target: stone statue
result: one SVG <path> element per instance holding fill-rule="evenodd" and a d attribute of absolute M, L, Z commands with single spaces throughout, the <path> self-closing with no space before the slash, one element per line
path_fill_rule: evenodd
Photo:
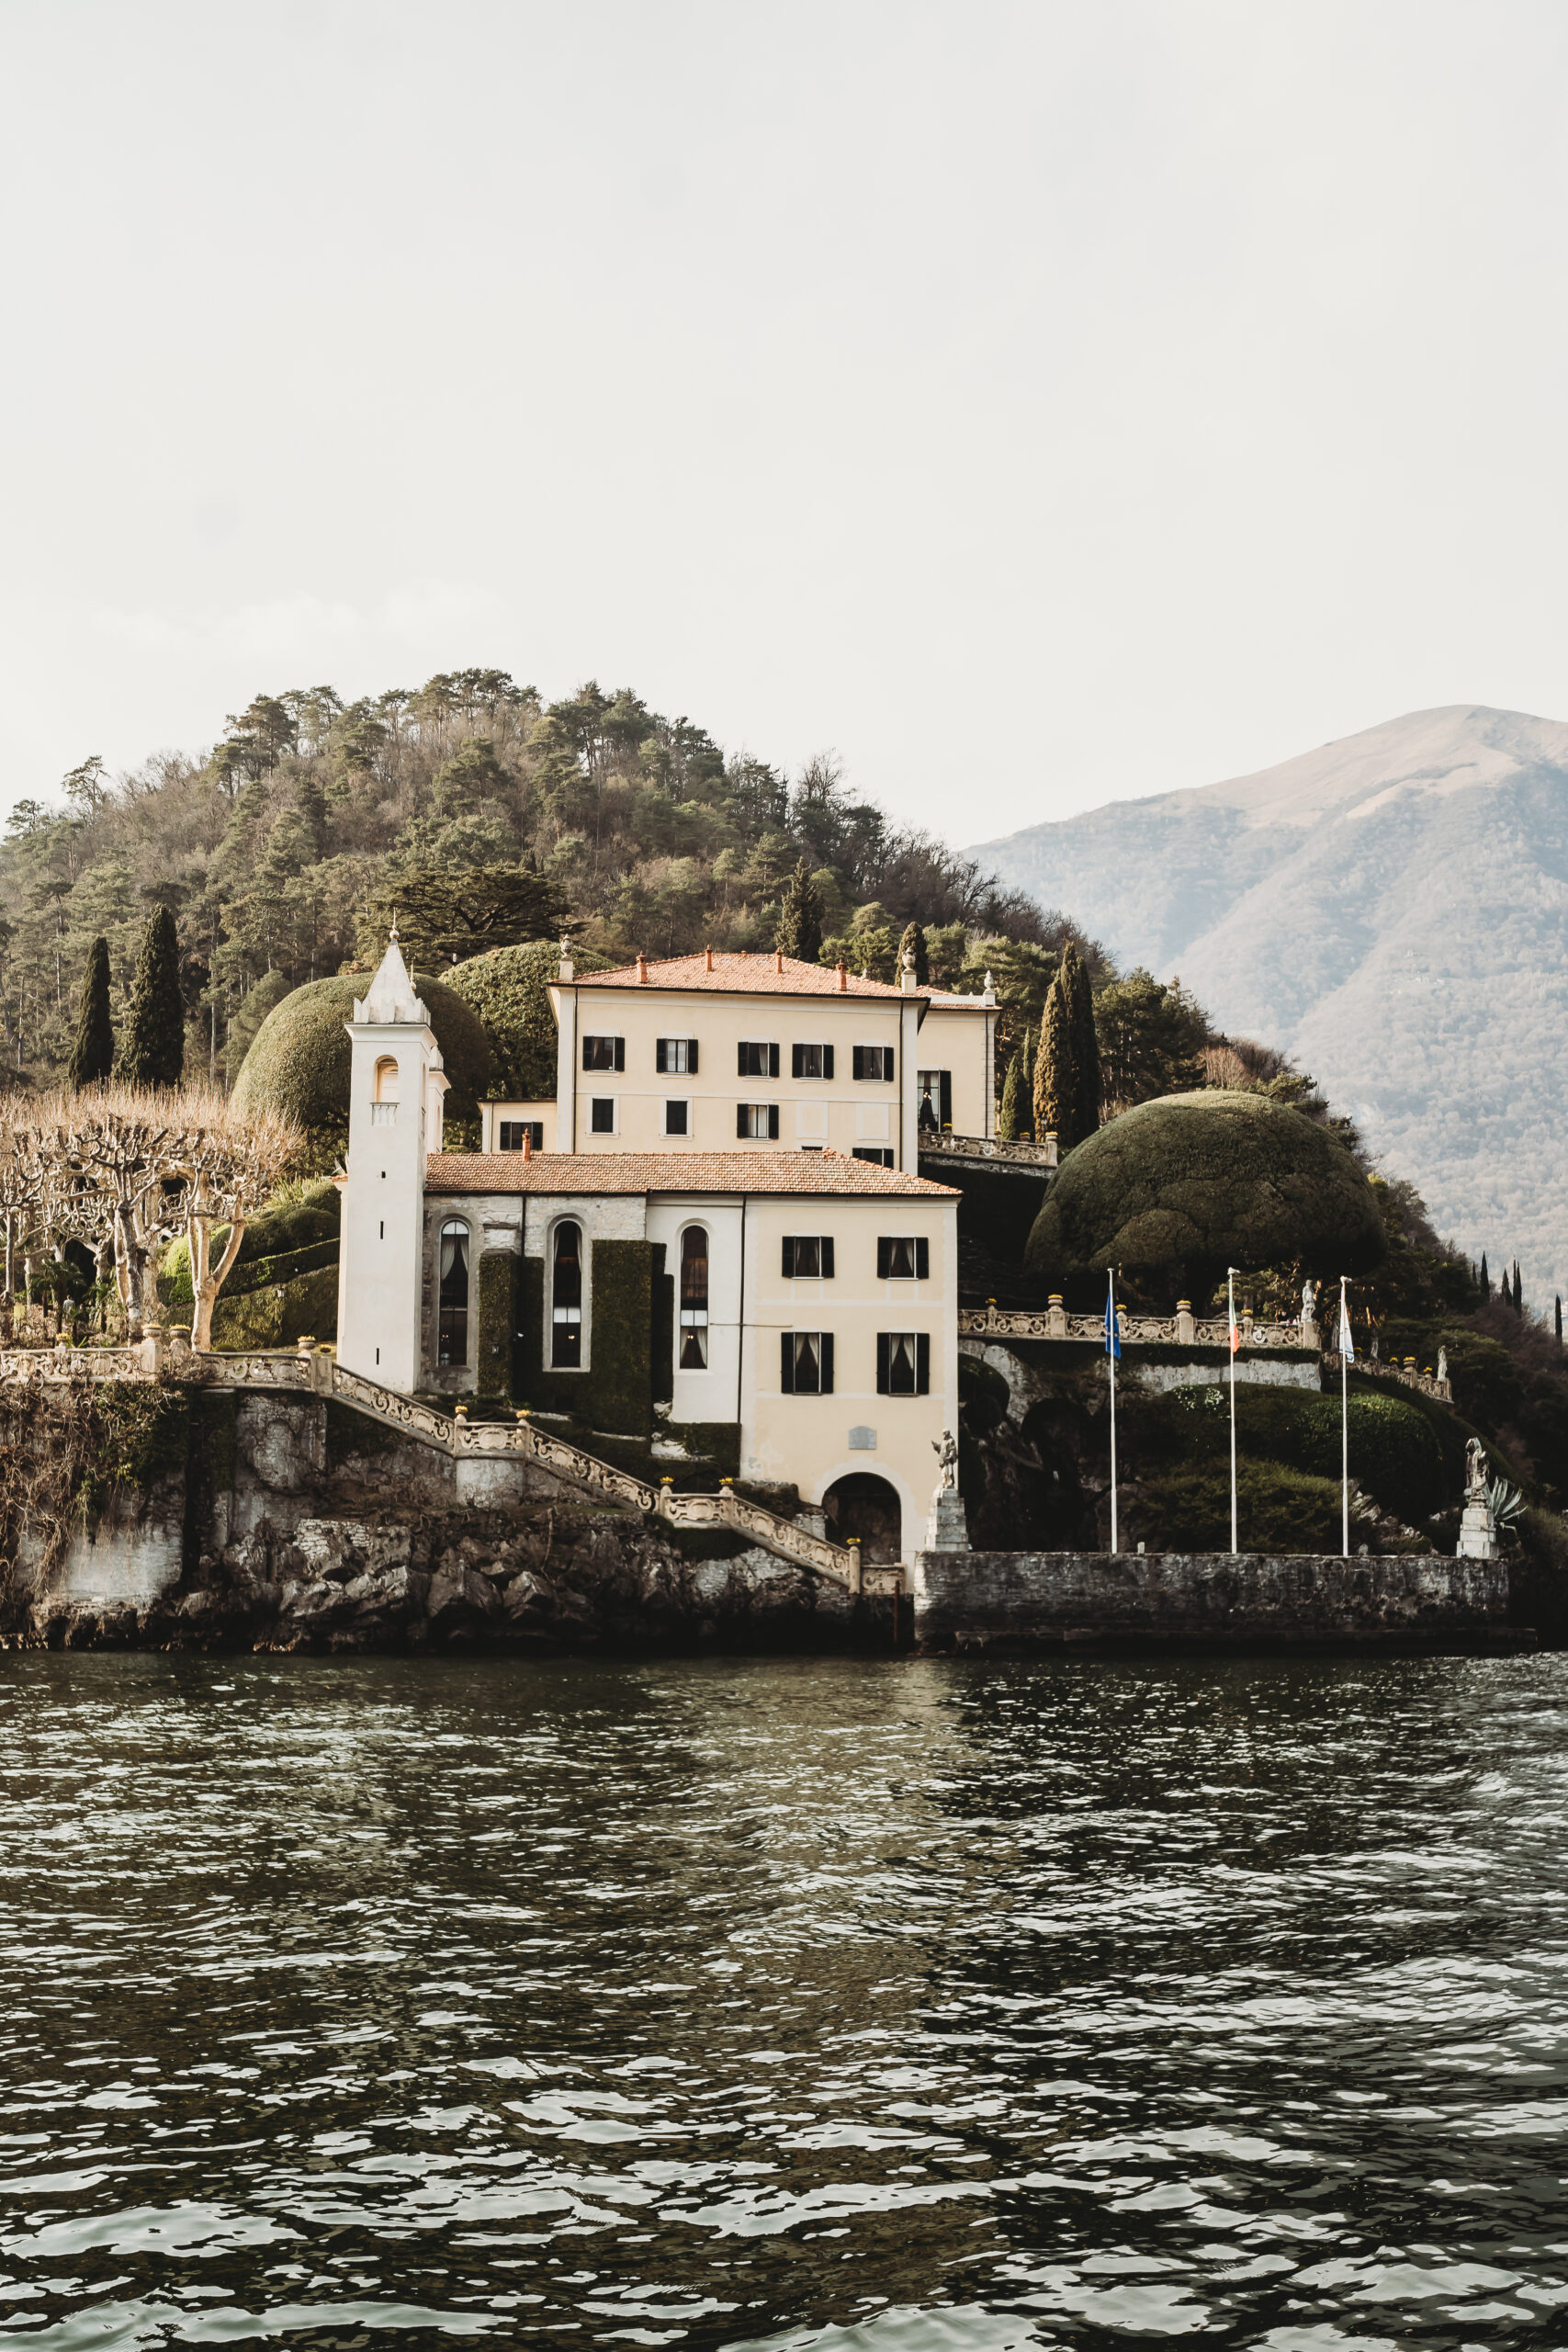
<path fill-rule="evenodd" d="M 1437 1377 L 1439 1383 L 1446 1383 L 1449 1376 L 1446 1346 L 1440 1344 L 1438 1355 L 1437 1371 Z"/>
<path fill-rule="evenodd" d="M 1379 1333 L 1374 1329 L 1371 1335 L 1370 1345 L 1370 1360 L 1376 1363 L 1379 1359 L 1380 1350 Z"/>
<path fill-rule="evenodd" d="M 951 1430 L 945 1430 L 941 1441 L 932 1441 L 933 1451 L 938 1453 L 940 1468 L 939 1492 L 955 1492 L 957 1488 L 959 1451 L 956 1440 Z"/>
<path fill-rule="evenodd" d="M 958 1443 L 952 1430 L 944 1430 L 941 1441 L 931 1441 L 940 1461 L 940 1481 L 932 1495 L 927 1525 L 926 1548 L 931 1551 L 960 1551 L 969 1549 L 965 1507 L 958 1489 Z"/>
<path fill-rule="evenodd" d="M 1457 1549 L 1458 1557 L 1489 1560 L 1496 1558 L 1498 1550 L 1495 1524 L 1489 1492 L 1485 1449 L 1478 1439 L 1472 1438 L 1467 1443 L 1465 1499 Z"/>
<path fill-rule="evenodd" d="M 1486 1460 L 1484 1447 L 1479 1439 L 1472 1437 L 1468 1441 L 1466 1450 L 1466 1500 L 1486 1496 L 1488 1488 Z"/>
<path fill-rule="evenodd" d="M 1315 1303 L 1317 1292 L 1317 1286 L 1310 1276 L 1303 1281 L 1302 1291 L 1302 1323 L 1310 1324 L 1315 1322 Z"/>

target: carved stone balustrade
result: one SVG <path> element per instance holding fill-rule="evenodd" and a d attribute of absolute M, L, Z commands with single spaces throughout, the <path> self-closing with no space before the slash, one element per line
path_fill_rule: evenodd
<path fill-rule="evenodd" d="M 928 1132 L 919 1136 L 918 1148 L 919 1156 L 945 1156 L 967 1159 L 982 1159 L 1043 1170 L 1054 1170 L 1059 1164 L 1056 1136 L 1048 1134 L 1041 1143 L 965 1136 L 944 1132 L 939 1134 Z"/>

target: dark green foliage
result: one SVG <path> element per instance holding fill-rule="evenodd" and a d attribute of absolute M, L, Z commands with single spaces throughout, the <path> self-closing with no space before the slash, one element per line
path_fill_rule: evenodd
<path fill-rule="evenodd" d="M 361 974 L 318 981 L 296 989 L 265 1018 L 248 1054 L 232 1095 L 237 1108 L 274 1109 L 299 1121 L 321 1157 L 343 1148 L 347 1127 L 352 1048 L 345 1028 L 355 997 L 364 995 L 368 980 Z M 445 1108 L 450 1121 L 476 1117 L 479 1100 L 492 1081 L 493 1057 L 485 1031 L 468 1002 L 446 985 L 416 974 L 415 988 L 427 1007 L 450 1083 Z"/>
<path fill-rule="evenodd" d="M 289 1347 L 304 1335 L 324 1341 L 335 1340 L 337 1329 L 338 1268 L 334 1265 L 297 1277 L 282 1286 L 269 1285 L 231 1296 L 226 1285 L 214 1310 L 213 1337 L 215 1348 L 229 1350 Z"/>
<path fill-rule="evenodd" d="M 1338 1553 L 1342 1545 L 1341 1491 L 1338 1481 L 1310 1476 L 1275 1463 L 1247 1460 L 1237 1466 L 1238 1538 L 1241 1550 L 1269 1555 Z M 1170 1472 L 1148 1482 L 1129 1504 L 1123 1522 L 1124 1541 L 1145 1541 L 1150 1549 L 1183 1553 L 1226 1552 L 1230 1545 L 1230 1487 L 1228 1467 L 1214 1466 Z"/>
<path fill-rule="evenodd" d="M 1058 983 L 1054 981 L 1046 996 L 1035 1051 L 1032 1095 L 1033 1129 L 1036 1141 L 1054 1134 L 1057 1138 L 1059 1151 L 1065 1154 L 1073 1146 L 1077 1095 L 1070 1012 Z"/>
<path fill-rule="evenodd" d="M 1510 1616 L 1560 1640 L 1568 1624 L 1568 1526 L 1558 1512 L 1527 1508 L 1516 1523 L 1519 1550 L 1509 1561 Z"/>
<path fill-rule="evenodd" d="M 1200 1306 L 1229 1264 L 1247 1269 L 1296 1257 L 1321 1273 L 1357 1272 L 1380 1263 L 1387 1251 L 1382 1224 L 1365 1178 L 1343 1143 L 1301 1113 L 1257 1094 L 1212 1090 L 1137 1106 L 1115 1119 L 1068 1156 L 1056 1174 L 1029 1241 L 1026 1266 L 1036 1278 L 1060 1284 L 1074 1274 L 1111 1266 L 1181 1275 Z"/>
<path fill-rule="evenodd" d="M 1201 1010 L 1187 993 L 1158 981 L 1141 967 L 1104 987 L 1093 1007 L 1107 1105 L 1116 1112 L 1156 1097 L 1196 1090 L 1202 1081 L 1201 1054 L 1207 1040 L 1207 1022 Z"/>
<path fill-rule="evenodd" d="M 804 856 L 798 863 L 784 895 L 775 936 L 775 945 L 786 956 L 815 964 L 823 942 L 820 905 Z"/>
<path fill-rule="evenodd" d="M 123 1052 L 123 1077 L 130 1083 L 155 1089 L 178 1086 L 184 1071 L 185 1016 L 180 982 L 179 946 L 174 916 L 166 906 L 156 907 L 148 922 L 132 984 Z"/>
<path fill-rule="evenodd" d="M 570 901 L 557 884 L 517 865 L 405 869 L 387 880 L 359 928 L 360 954 L 367 960 L 379 959 L 394 914 L 406 961 L 436 970 L 490 951 L 547 941 L 557 949 L 563 932 L 576 927 Z"/>
<path fill-rule="evenodd" d="M 590 1260 L 592 1295 L 590 1401 L 584 1408 L 598 1429 L 632 1435 L 646 1435 L 652 1426 L 652 1246 L 639 1240 L 598 1240 L 592 1243 Z"/>
<path fill-rule="evenodd" d="M 1008 1065 L 1003 1085 L 998 1125 L 998 1136 L 1004 1140 L 1018 1140 L 1021 1133 L 1024 1078 L 1023 1055 L 1021 1049 L 1014 1053 Z"/>
<path fill-rule="evenodd" d="M 669 1422 L 660 1424 L 660 1430 L 683 1447 L 699 1465 L 691 1482 L 699 1487 L 710 1487 L 715 1479 L 738 1476 L 739 1463 L 740 1428 L 739 1422 Z"/>
<path fill-rule="evenodd" d="M 516 1319 L 519 1257 L 509 1250 L 481 1251 L 479 1267 L 478 1335 L 475 1389 L 479 1396 L 492 1397 L 510 1394 L 513 1334 Z"/>
<path fill-rule="evenodd" d="M 667 1251 L 664 1244 L 653 1245 L 651 1355 L 652 1400 L 656 1405 L 672 1402 L 676 1321 L 674 1276 L 666 1272 Z"/>
<path fill-rule="evenodd" d="M 230 1020 L 224 1059 L 225 1073 L 231 1087 L 238 1078 L 250 1047 L 266 1017 L 293 989 L 294 983 L 280 970 L 276 968 L 263 977 L 253 988 Z"/>
<path fill-rule="evenodd" d="M 1458 1498 L 1462 1487 L 1463 1435 L 1455 1428 L 1448 1456 L 1431 1422 L 1403 1396 L 1367 1386 L 1348 1399 L 1350 1476 L 1389 1513 L 1415 1525 Z M 1340 1478 L 1341 1418 L 1338 1396 L 1249 1384 L 1236 1389 L 1238 1448 L 1247 1457 L 1331 1480 Z M 1169 1420 L 1177 1435 L 1173 1468 L 1196 1457 L 1229 1458 L 1229 1388 L 1218 1385 L 1175 1391 L 1169 1400 Z"/>
<path fill-rule="evenodd" d="M 507 1102 L 554 1098 L 557 1085 L 557 1023 L 547 990 L 559 973 L 558 945 L 536 943 L 494 950 L 457 965 L 446 975 L 444 986 L 463 1000 L 481 1023 L 493 1048 L 494 1063 L 489 1094 Z M 587 973 L 610 967 L 611 958 L 581 951 L 574 956 L 575 968 Z"/>
<path fill-rule="evenodd" d="M 919 922 L 911 921 L 906 927 L 899 943 L 898 964 L 901 974 L 905 954 L 912 954 L 915 978 L 918 986 L 923 988 L 929 984 L 931 977 L 930 959 L 925 931 Z"/>
<path fill-rule="evenodd" d="M 1480 1290 L 1483 1301 L 1489 1301 L 1491 1296 L 1491 1285 L 1488 1269 L 1487 1254 L 1483 1251 L 1481 1260 L 1479 1278 Z"/>
<path fill-rule="evenodd" d="M 68 1084 L 78 1090 L 106 1081 L 113 1072 L 115 1045 L 110 1011 L 110 971 L 107 942 L 101 936 L 93 941 L 80 997 L 77 1026 L 67 1073 Z"/>

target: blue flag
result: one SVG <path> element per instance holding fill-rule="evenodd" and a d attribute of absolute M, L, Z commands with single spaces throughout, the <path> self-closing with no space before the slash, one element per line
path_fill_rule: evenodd
<path fill-rule="evenodd" d="M 1122 1353 L 1119 1330 L 1115 1318 L 1112 1294 L 1108 1290 L 1108 1298 L 1104 1319 L 1104 1329 L 1106 1336 L 1106 1350 L 1109 1356 L 1119 1362 Z"/>

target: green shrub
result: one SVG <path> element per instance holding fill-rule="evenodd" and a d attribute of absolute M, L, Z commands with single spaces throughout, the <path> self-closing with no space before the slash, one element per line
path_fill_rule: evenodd
<path fill-rule="evenodd" d="M 1362 1390 L 1350 1395 L 1348 1408 L 1350 1475 L 1386 1511 L 1416 1525 L 1453 1498 L 1457 1482 L 1438 1436 L 1425 1417 L 1403 1397 Z M 1337 1482 L 1341 1475 L 1341 1415 L 1338 1396 L 1248 1385 L 1236 1389 L 1237 1447 L 1246 1456 Z M 1229 1387 L 1218 1385 L 1176 1392 L 1168 1401 L 1181 1452 L 1205 1459 L 1229 1453 Z M 1456 1430 L 1457 1472 L 1462 1474 L 1463 1441 Z"/>
<path fill-rule="evenodd" d="M 335 1266 L 301 1275 L 283 1285 L 269 1284 L 231 1297 L 226 1289 L 219 1297 L 213 1317 L 213 1343 L 220 1350 L 269 1349 L 288 1347 L 307 1334 L 321 1340 L 335 1340 L 337 1329 L 338 1271 Z"/>
<path fill-rule="evenodd" d="M 1032 1275 L 1060 1287 L 1088 1271 L 1122 1265 L 1135 1272 L 1185 1271 L 1195 1299 L 1207 1295 L 1226 1267 L 1261 1268 L 1290 1260 L 1355 1274 L 1376 1265 L 1387 1252 L 1383 1226 L 1367 1181 L 1343 1142 L 1296 1110 L 1262 1095 L 1214 1089 L 1148 1102 L 1120 1114 L 1069 1153 L 1057 1172 L 1030 1237 L 1025 1261 Z"/>
<path fill-rule="evenodd" d="M 484 1250 L 479 1257 L 476 1387 L 479 1395 L 492 1397 L 508 1396 L 511 1389 L 513 1336 L 516 1315 L 516 1276 L 520 1260 L 512 1250 Z"/>
<path fill-rule="evenodd" d="M 557 1089 L 558 1031 L 547 987 L 558 978 L 558 944 L 535 941 L 526 944 L 495 949 L 451 967 L 443 985 L 465 1002 L 482 1024 L 493 1048 L 494 1067 L 486 1091 L 492 1098 L 512 1101 L 554 1098 Z M 579 950 L 574 958 L 576 968 L 585 972 L 613 968 L 609 957 Z"/>
<path fill-rule="evenodd" d="M 225 1071 L 231 1086 L 236 1081 L 251 1046 L 268 1014 L 292 992 L 294 985 L 280 970 L 273 970 L 257 982 L 235 1012 L 229 1024 L 225 1050 Z"/>
<path fill-rule="evenodd" d="M 1274 1555 L 1337 1553 L 1341 1549 L 1341 1490 L 1338 1483 L 1273 1463 L 1244 1460 L 1237 1464 L 1238 1540 L 1243 1551 Z M 1144 1540 L 1151 1549 L 1189 1553 L 1228 1551 L 1230 1544 L 1230 1491 L 1228 1465 L 1214 1464 L 1171 1472 L 1145 1483 L 1126 1511 L 1124 1540 Z"/>
<path fill-rule="evenodd" d="M 320 1159 L 343 1148 L 346 1139 L 352 1062 L 352 1044 L 345 1029 L 356 997 L 363 997 L 369 984 L 367 975 L 336 977 L 296 989 L 265 1017 L 247 1055 L 234 1088 L 233 1102 L 238 1109 L 272 1109 L 294 1118 L 305 1129 Z M 483 1026 L 466 1000 L 445 984 L 415 975 L 415 987 L 427 1007 L 450 1084 L 446 1099 L 446 1116 L 454 1121 L 472 1120 L 493 1079 L 494 1057 Z"/>

